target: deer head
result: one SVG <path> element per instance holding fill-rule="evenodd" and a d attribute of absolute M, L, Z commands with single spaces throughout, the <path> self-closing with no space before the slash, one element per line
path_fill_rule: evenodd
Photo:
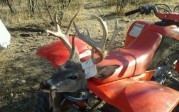
<path fill-rule="evenodd" d="M 53 76 L 47 80 L 41 83 L 40 86 L 41 89 L 53 90 L 57 90 L 59 92 L 74 92 L 80 89 L 81 89 L 85 88 L 86 84 L 86 82 L 84 72 L 82 68 L 80 63 L 78 62 L 76 62 L 72 60 L 68 60 L 65 64 L 61 66 L 55 74 L 53 74 Z"/>
<path fill-rule="evenodd" d="M 70 22 L 69 27 L 66 33 L 67 34 L 63 34 L 61 30 L 59 25 L 57 23 L 57 18 L 56 14 L 55 17 L 54 15 L 57 32 L 55 32 L 47 30 L 47 32 L 54 36 L 58 37 L 62 41 L 69 51 L 70 52 L 70 56 L 69 60 L 67 60 L 65 64 L 61 66 L 60 67 L 58 70 L 52 77 L 45 81 L 40 84 L 40 87 L 43 89 L 53 90 L 57 90 L 57 92 L 75 92 L 80 89 L 82 89 L 86 87 L 85 71 L 82 67 L 82 65 L 80 61 L 79 54 L 74 44 L 74 40 L 75 36 L 73 36 L 73 38 L 72 47 L 71 44 L 69 43 L 68 36 L 68 31 L 72 23 L 73 23 L 75 30 L 79 38 L 83 40 L 85 42 L 92 46 L 92 53 L 91 58 L 94 64 L 96 64 L 103 60 L 106 56 L 108 52 L 111 48 L 111 46 L 114 40 L 117 35 L 119 28 L 117 23 L 116 21 L 115 30 L 113 36 L 110 43 L 106 49 L 106 44 L 107 34 L 108 34 L 106 22 L 103 21 L 100 17 L 94 16 L 99 21 L 102 26 L 103 30 L 103 37 L 100 42 L 97 42 L 92 39 L 91 39 L 89 35 L 83 35 L 85 34 L 80 33 L 77 26 L 76 25 L 73 21 L 76 16 L 78 13 L 72 18 L 72 19 Z M 99 58 L 94 58 L 94 55 L 95 51 L 99 54 Z M 89 34 L 89 30 L 88 33 Z"/>
<path fill-rule="evenodd" d="M 69 60 L 67 60 L 65 64 L 61 66 L 60 67 L 56 73 L 50 78 L 47 80 L 43 82 L 41 82 L 40 87 L 42 89 L 52 90 L 56 90 L 59 92 L 73 92 L 77 90 L 79 89 L 77 88 L 83 88 L 83 85 L 84 87 L 86 81 L 84 77 L 85 75 L 80 63 L 79 53 L 78 52 L 74 44 L 74 42 L 75 36 L 72 37 L 72 46 L 70 43 L 68 39 L 68 33 L 72 23 L 76 16 L 77 16 L 78 12 L 77 12 L 73 18 L 71 20 L 68 26 L 66 33 L 62 33 L 60 26 L 58 24 L 57 15 L 55 12 L 54 17 L 54 22 L 57 32 L 52 32 L 54 31 L 47 30 L 47 34 L 48 32 L 49 34 L 59 38 L 64 44 L 67 48 L 70 53 L 70 57 Z"/>

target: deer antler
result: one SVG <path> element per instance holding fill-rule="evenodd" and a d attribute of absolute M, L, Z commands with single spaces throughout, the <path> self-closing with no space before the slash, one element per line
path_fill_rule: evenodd
<path fill-rule="evenodd" d="M 67 30 L 65 34 L 63 34 L 60 27 L 58 23 L 57 15 L 55 12 L 54 17 L 54 23 L 57 31 L 55 32 L 48 30 L 47 29 L 47 33 L 48 33 L 54 36 L 59 38 L 65 45 L 70 53 L 70 59 L 73 59 L 78 61 L 80 60 L 78 51 L 77 50 L 74 44 L 74 40 L 75 36 L 71 37 L 73 38 L 72 41 L 73 41 L 72 44 L 73 42 L 72 47 L 68 39 L 68 33 L 72 23 L 75 18 L 79 12 L 79 10 L 71 20 L 68 26 Z"/>
<path fill-rule="evenodd" d="M 116 20 L 114 28 L 114 30 L 110 43 L 109 43 L 107 51 L 109 52 L 111 50 L 112 44 L 113 44 L 116 37 L 120 29 L 118 21 Z"/>
<path fill-rule="evenodd" d="M 103 32 L 103 36 L 101 40 L 102 41 L 97 42 L 90 37 L 89 35 L 89 31 L 87 30 L 88 32 L 88 36 L 81 33 L 80 32 L 75 23 L 75 22 L 73 23 L 74 25 L 75 30 L 79 38 L 81 39 L 87 43 L 91 46 L 92 46 L 92 51 L 91 58 L 93 62 L 94 63 L 96 64 L 100 62 L 106 57 L 108 53 L 111 49 L 111 46 L 115 39 L 119 31 L 118 21 L 117 23 L 116 21 L 114 32 L 111 40 L 110 43 L 106 49 L 106 38 L 107 40 L 108 31 L 106 22 L 102 20 L 102 18 L 95 16 L 94 16 L 100 23 L 102 26 Z M 99 56 L 99 58 L 95 59 L 94 58 L 94 50 L 96 50 L 98 52 Z"/>

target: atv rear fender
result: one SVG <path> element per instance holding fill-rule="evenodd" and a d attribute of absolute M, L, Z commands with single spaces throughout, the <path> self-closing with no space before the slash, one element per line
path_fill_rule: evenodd
<path fill-rule="evenodd" d="M 106 102 L 114 106 L 123 112 L 171 112 L 174 108 L 179 102 L 179 92 L 176 91 L 170 88 L 164 86 L 152 81 L 138 81 L 131 79 L 125 79 L 112 82 L 111 83 L 101 84 L 92 79 L 90 79 L 89 83 L 88 81 L 88 86 L 90 90 L 94 92 L 98 97 L 102 99 Z"/>

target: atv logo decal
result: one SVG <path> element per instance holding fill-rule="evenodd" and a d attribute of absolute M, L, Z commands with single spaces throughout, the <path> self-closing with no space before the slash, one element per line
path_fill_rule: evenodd
<path fill-rule="evenodd" d="M 137 37 L 139 36 L 144 27 L 144 25 L 143 24 L 135 23 L 129 34 L 130 36 Z"/>

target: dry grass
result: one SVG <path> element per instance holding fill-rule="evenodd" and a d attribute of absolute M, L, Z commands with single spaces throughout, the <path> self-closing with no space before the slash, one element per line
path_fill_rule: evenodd
<path fill-rule="evenodd" d="M 24 24 L 24 25 L 29 24 L 45 24 L 43 23 L 49 24 L 50 20 L 51 22 L 49 14 L 47 10 L 47 6 L 50 13 L 52 17 L 54 13 L 55 12 L 59 12 L 59 16 L 60 14 L 60 12 L 64 12 L 64 14 L 69 11 L 73 9 L 74 10 L 78 10 L 78 6 L 83 3 L 81 1 L 79 5 L 79 0 L 72 0 L 74 1 L 70 3 L 69 7 L 65 7 L 64 9 L 60 8 L 63 6 L 60 3 L 54 0 L 50 0 L 50 1 L 47 0 L 47 4 L 45 4 L 44 0 L 40 1 L 39 0 L 34 8 L 35 12 L 33 14 L 29 9 L 28 0 L 23 0 L 25 1 L 19 0 L 15 0 L 13 4 L 16 11 L 16 12 L 12 14 L 9 9 L 7 5 L 2 4 L 2 7 L 0 7 L 1 17 L 4 21 L 7 24 L 5 25 L 18 26 Z"/>

